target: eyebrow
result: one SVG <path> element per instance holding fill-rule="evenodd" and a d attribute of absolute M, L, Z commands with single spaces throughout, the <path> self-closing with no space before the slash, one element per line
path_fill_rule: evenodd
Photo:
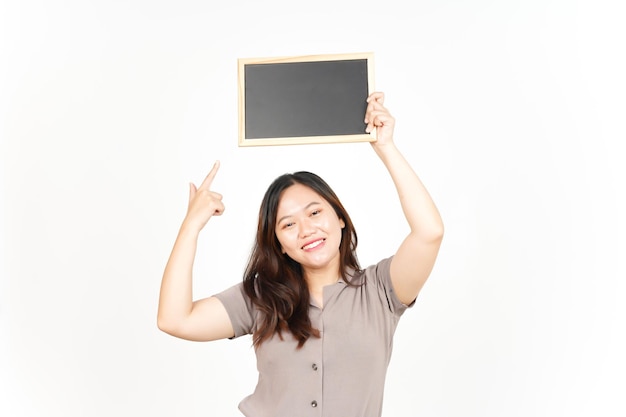
<path fill-rule="evenodd" d="M 304 211 L 308 210 L 311 206 L 317 205 L 321 205 L 322 203 L 317 201 L 313 201 L 305 206 L 303 210 Z M 284 216 L 279 219 L 278 220 L 276 224 L 279 224 L 284 220 L 288 218 L 293 216 L 293 214 L 289 214 Z"/>

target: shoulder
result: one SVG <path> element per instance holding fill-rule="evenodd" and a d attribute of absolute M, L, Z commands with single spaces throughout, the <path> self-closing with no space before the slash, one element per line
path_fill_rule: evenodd
<path fill-rule="evenodd" d="M 243 298 L 247 298 L 244 289 L 243 282 L 240 282 L 216 294 L 215 293 L 215 297 L 219 299 L 222 303 L 227 304 L 233 301 L 237 302 Z"/>
<path fill-rule="evenodd" d="M 353 283 L 359 284 L 363 286 L 364 290 L 372 294 L 376 294 L 383 300 L 389 311 L 397 315 L 403 314 L 405 310 L 413 304 L 407 306 L 401 302 L 395 292 L 391 278 L 391 264 L 394 256 L 392 255 L 377 262 L 354 274 Z"/>
<path fill-rule="evenodd" d="M 380 281 L 384 284 L 388 281 L 390 285 L 390 267 L 393 256 L 385 258 L 374 264 L 372 264 L 359 271 L 348 271 L 348 275 L 352 283 L 357 284 L 364 284 L 369 281 L 370 283 Z"/>
<path fill-rule="evenodd" d="M 243 282 L 241 282 L 232 286 L 221 292 L 214 295 L 224 306 L 233 325 L 236 336 L 240 336 L 244 334 L 251 334 L 255 320 L 255 309 L 251 300 L 245 292 Z"/>

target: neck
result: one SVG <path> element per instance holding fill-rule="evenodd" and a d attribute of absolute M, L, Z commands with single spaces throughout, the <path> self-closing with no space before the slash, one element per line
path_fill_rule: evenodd
<path fill-rule="evenodd" d="M 324 272 L 320 271 L 307 271 L 305 274 L 305 279 L 308 286 L 310 297 L 319 308 L 323 308 L 324 304 L 324 287 L 335 284 L 339 279 L 340 275 L 338 270 L 334 270 Z"/>
<path fill-rule="evenodd" d="M 322 270 L 306 271 L 304 276 L 309 288 L 310 292 L 317 292 L 321 290 L 324 286 L 335 284 L 339 279 L 340 275 L 339 271 L 334 269 L 327 270 Z"/>

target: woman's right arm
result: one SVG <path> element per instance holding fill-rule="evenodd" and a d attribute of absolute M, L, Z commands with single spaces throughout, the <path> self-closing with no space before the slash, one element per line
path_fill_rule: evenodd
<path fill-rule="evenodd" d="M 228 315 L 224 306 L 216 297 L 211 297 L 193 301 L 192 286 L 192 273 L 199 234 L 211 217 L 221 215 L 224 210 L 221 195 L 210 190 L 211 184 L 219 168 L 217 161 L 199 188 L 190 183 L 189 205 L 186 216 L 181 226 L 165 269 L 161 284 L 157 322 L 159 329 L 171 335 L 184 339 L 196 341 L 208 341 L 226 338 L 234 336 L 234 331 Z"/>

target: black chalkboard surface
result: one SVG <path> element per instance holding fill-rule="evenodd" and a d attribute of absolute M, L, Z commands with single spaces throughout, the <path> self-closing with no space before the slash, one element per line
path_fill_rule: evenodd
<path fill-rule="evenodd" d="M 373 54 L 369 53 L 318 55 L 280 58 L 253 58 L 239 59 L 239 146 L 250 146 L 373 141 L 375 133 L 366 133 L 364 119 L 366 107 L 366 98 L 373 89 Z"/>

